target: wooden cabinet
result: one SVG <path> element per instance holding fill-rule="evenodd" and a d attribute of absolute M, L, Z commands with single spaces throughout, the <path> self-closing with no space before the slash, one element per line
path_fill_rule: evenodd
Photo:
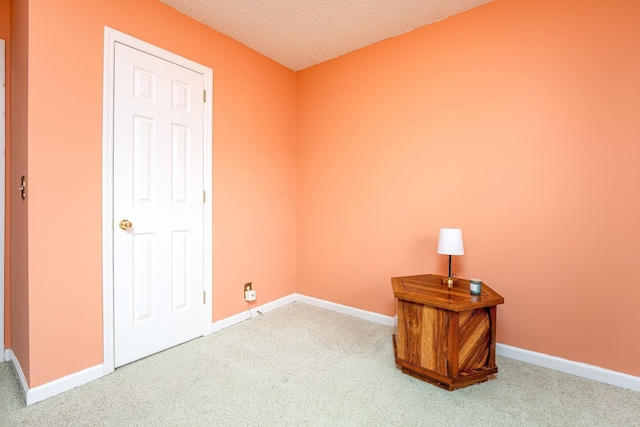
<path fill-rule="evenodd" d="M 434 275 L 419 275 L 417 276 L 397 277 L 391 279 L 394 295 L 397 299 L 397 324 L 393 338 L 396 363 L 403 372 L 448 390 L 452 390 L 487 380 L 489 376 L 497 373 L 498 369 L 495 363 L 496 349 L 496 319 L 497 305 L 504 303 L 504 299 L 483 282 L 481 295 L 470 295 L 469 280 L 459 279 L 457 285 L 450 289 L 441 283 L 442 276 Z"/>

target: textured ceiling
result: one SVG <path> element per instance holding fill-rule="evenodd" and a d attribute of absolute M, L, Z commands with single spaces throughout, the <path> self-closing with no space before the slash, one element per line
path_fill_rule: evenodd
<path fill-rule="evenodd" d="M 493 0 L 158 0 L 232 38 L 295 71 L 300 70 L 391 37 L 398 35 L 486 3 Z"/>

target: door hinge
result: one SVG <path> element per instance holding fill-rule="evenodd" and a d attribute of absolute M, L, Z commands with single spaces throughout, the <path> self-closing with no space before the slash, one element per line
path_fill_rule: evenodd
<path fill-rule="evenodd" d="M 203 204 L 206 203 L 206 191 L 203 191 Z"/>
<path fill-rule="evenodd" d="M 203 291 L 203 304 L 206 304 L 206 291 Z"/>
<path fill-rule="evenodd" d="M 203 90 L 203 103 L 206 103 L 206 90 Z"/>

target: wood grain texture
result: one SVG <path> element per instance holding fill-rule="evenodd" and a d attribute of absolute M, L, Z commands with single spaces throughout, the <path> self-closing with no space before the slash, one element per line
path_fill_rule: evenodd
<path fill-rule="evenodd" d="M 443 276 L 433 275 L 428 275 L 424 275 L 401 277 L 395 277 L 391 279 L 392 287 L 396 298 L 420 303 L 434 307 L 438 307 L 451 311 L 462 311 L 493 306 L 504 303 L 504 298 L 490 288 L 487 284 L 483 283 L 480 295 L 470 295 L 470 281 L 466 279 L 458 279 L 458 284 L 451 289 L 440 283 Z"/>
<path fill-rule="evenodd" d="M 446 376 L 447 370 L 447 360 L 446 356 L 448 352 L 447 325 L 448 319 L 445 311 L 413 302 L 399 300 L 397 341 L 399 350 L 399 357 L 409 362 Z"/>
<path fill-rule="evenodd" d="M 448 390 L 452 390 L 487 380 L 489 376 L 498 372 L 495 364 L 496 314 L 496 305 L 504 302 L 503 298 L 484 284 L 481 296 L 470 295 L 467 281 L 462 278 L 459 282 L 462 286 L 458 289 L 451 290 L 441 284 L 440 276 L 424 275 L 398 278 L 392 278 L 392 284 L 398 303 L 398 322 L 394 338 L 394 350 L 397 363 L 405 373 Z"/>
<path fill-rule="evenodd" d="M 461 312 L 459 319 L 459 347 L 458 354 L 460 371 L 467 371 L 487 366 L 488 363 L 490 342 L 490 323 L 488 311 L 485 309 L 478 309 L 469 311 Z"/>

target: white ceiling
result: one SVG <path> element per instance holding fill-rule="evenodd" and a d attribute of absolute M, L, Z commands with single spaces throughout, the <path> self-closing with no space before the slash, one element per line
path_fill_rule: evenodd
<path fill-rule="evenodd" d="M 486 3 L 493 0 L 158 0 L 257 51 L 292 70 L 297 71 L 383 40 L 415 29 Z"/>

